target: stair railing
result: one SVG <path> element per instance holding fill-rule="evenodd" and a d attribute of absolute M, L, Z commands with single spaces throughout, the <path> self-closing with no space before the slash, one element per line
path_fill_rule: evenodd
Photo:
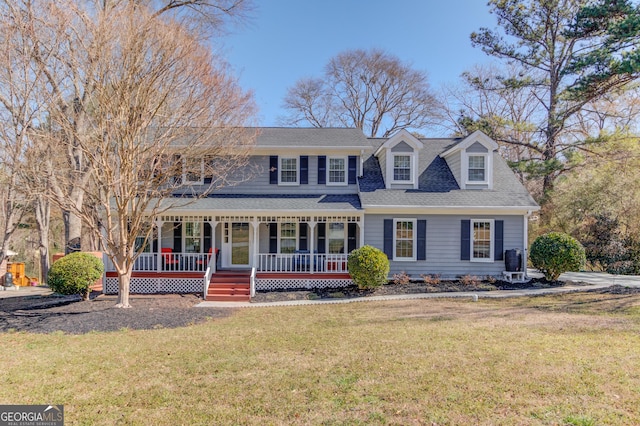
<path fill-rule="evenodd" d="M 250 280 L 250 296 L 252 299 L 255 295 L 255 287 L 256 271 L 256 267 L 253 267 L 251 271 Z"/>
<path fill-rule="evenodd" d="M 209 287 L 212 275 L 216 273 L 216 255 L 211 255 L 204 276 L 204 282 L 203 297 L 205 301 L 208 293 L 208 287 Z"/>

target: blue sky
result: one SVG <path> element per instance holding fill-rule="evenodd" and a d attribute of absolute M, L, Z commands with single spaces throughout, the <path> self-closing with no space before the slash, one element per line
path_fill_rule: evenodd
<path fill-rule="evenodd" d="M 277 117 L 284 114 L 281 105 L 288 88 L 301 78 L 319 77 L 330 58 L 345 50 L 360 48 L 381 48 L 408 63 L 415 69 L 426 71 L 433 89 L 437 90 L 441 84 L 457 82 L 461 73 L 475 65 L 491 61 L 479 48 L 472 48 L 469 38 L 470 33 L 484 26 L 494 29 L 496 22 L 484 0 L 256 0 L 257 6 L 249 25 L 238 28 L 224 39 L 226 56 L 244 89 L 253 91 L 259 108 L 258 124 L 264 126 L 277 126 Z"/>

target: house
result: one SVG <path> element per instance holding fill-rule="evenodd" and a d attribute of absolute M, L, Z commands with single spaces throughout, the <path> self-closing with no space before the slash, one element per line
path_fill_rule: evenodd
<path fill-rule="evenodd" d="M 177 292 L 204 292 L 209 299 L 248 298 L 246 286 L 250 281 L 256 290 L 335 287 L 352 284 L 346 266 L 348 252 L 366 244 L 381 248 L 389 257 L 392 274 L 403 271 L 416 278 L 421 274 L 439 274 L 443 277 L 455 277 L 468 274 L 480 276 L 501 276 L 505 270 L 504 250 L 517 249 L 523 251 L 522 268 L 526 265 L 528 216 L 539 208 L 499 154 L 497 143 L 479 131 L 463 138 L 423 139 L 403 130 L 388 138 L 366 138 L 359 129 L 331 128 L 261 128 L 248 165 L 257 173 L 236 185 L 222 188 L 214 193 L 154 219 L 155 231 L 154 243 L 138 258 L 131 284 L 132 293 Z M 117 293 L 117 278 L 107 265 L 105 293 Z M 192 190 L 197 191 L 204 178 L 194 179 Z"/>

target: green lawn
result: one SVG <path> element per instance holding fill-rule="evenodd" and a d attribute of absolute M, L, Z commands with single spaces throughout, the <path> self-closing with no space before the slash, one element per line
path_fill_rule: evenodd
<path fill-rule="evenodd" d="M 0 404 L 64 404 L 66 424 L 277 424 L 520 425 L 621 425 L 640 424 L 640 296 L 575 294 L 549 297 L 470 301 L 434 300 L 297 307 L 244 309 L 227 318 L 185 328 L 70 335 L 1 334 Z"/>

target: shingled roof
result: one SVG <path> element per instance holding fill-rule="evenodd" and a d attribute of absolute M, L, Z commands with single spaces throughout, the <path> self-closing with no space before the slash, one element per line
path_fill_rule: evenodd
<path fill-rule="evenodd" d="M 494 152 L 493 189 L 461 189 L 447 163 L 440 155 L 460 142 L 462 138 L 420 139 L 424 148 L 420 150 L 418 164 L 419 172 L 418 189 L 386 189 L 383 174 L 378 159 L 372 154 L 388 139 L 375 138 L 369 139 L 371 147 L 364 162 L 363 176 L 359 181 L 360 199 L 363 208 L 372 207 L 490 207 L 538 208 L 537 204 L 514 174 L 498 152 Z"/>

